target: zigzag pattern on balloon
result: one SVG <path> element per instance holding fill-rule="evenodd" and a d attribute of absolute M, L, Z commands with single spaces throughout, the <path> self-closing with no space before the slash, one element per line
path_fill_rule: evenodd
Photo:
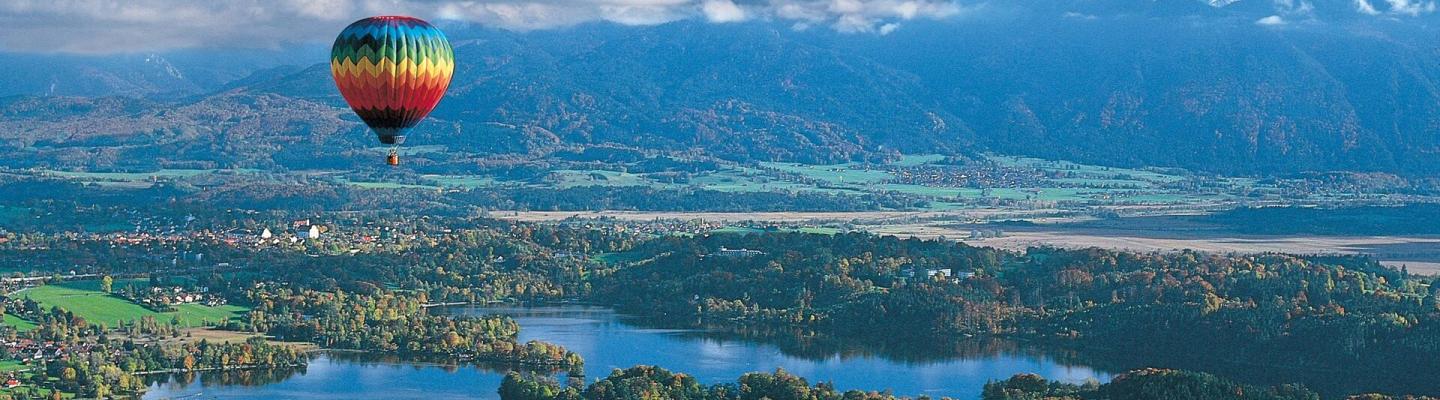
<path fill-rule="evenodd" d="M 386 16 L 366 18 L 353 23 L 341 32 L 332 48 L 331 69 L 338 88 L 352 109 L 372 128 L 391 130 L 408 129 L 427 116 L 444 94 L 453 75 L 454 63 L 452 48 L 443 34 L 425 21 L 409 17 Z"/>

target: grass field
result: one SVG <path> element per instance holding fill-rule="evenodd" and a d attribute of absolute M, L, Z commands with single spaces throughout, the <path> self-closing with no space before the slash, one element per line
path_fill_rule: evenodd
<path fill-rule="evenodd" d="M 1064 161 L 1056 161 L 1014 156 L 987 155 L 989 160 L 1003 166 L 1032 168 L 1052 172 L 1068 172 L 1091 178 L 1147 182 L 1171 182 L 1179 180 L 1183 177 L 1149 170 L 1097 166 Z"/>
<path fill-rule="evenodd" d="M 832 184 L 863 184 L 876 183 L 892 178 L 891 174 L 885 171 L 866 169 L 862 166 L 851 164 L 817 165 L 806 164 L 765 162 L 760 165 L 790 173 L 799 174 L 814 179 L 825 181 Z"/>
<path fill-rule="evenodd" d="M 786 191 L 805 191 L 835 193 L 840 191 L 832 188 L 820 188 L 809 185 L 778 180 L 765 176 L 761 170 L 740 167 L 740 169 L 711 172 L 697 175 L 690 180 L 688 185 L 710 190 L 726 192 L 763 192 Z"/>
<path fill-rule="evenodd" d="M 244 174 L 261 172 L 254 169 L 164 169 L 146 172 L 102 172 L 68 171 L 40 169 L 36 171 L 38 176 L 56 177 L 114 189 L 143 189 L 151 187 L 155 179 L 166 180 L 188 178 L 206 174 L 221 173 L 240 173 Z"/>
<path fill-rule="evenodd" d="M 91 322 L 106 324 L 113 327 L 120 322 L 151 316 L 162 322 L 168 322 L 177 317 L 183 326 L 201 326 L 206 323 L 214 323 L 239 316 L 249 310 L 244 307 L 229 305 L 212 307 L 195 304 L 177 305 L 177 311 L 160 313 L 148 309 L 123 299 L 95 290 L 96 281 L 81 281 L 52 285 L 46 285 L 21 291 L 15 296 L 28 297 L 47 308 L 57 306 L 70 311 Z"/>
<path fill-rule="evenodd" d="M 804 227 L 793 230 L 796 232 L 809 234 L 830 235 L 834 235 L 838 234 L 842 231 L 836 228 L 822 227 Z"/>
<path fill-rule="evenodd" d="M 434 181 L 440 186 L 445 187 L 478 188 L 489 187 L 500 183 L 492 177 L 487 176 L 465 175 L 423 175 L 424 178 Z"/>
<path fill-rule="evenodd" d="M 201 326 L 205 323 L 214 323 L 239 317 L 251 310 L 245 307 L 234 305 L 208 306 L 197 304 L 183 304 L 176 306 L 177 311 L 170 313 L 163 313 L 166 315 L 178 315 L 183 324 L 190 326 Z"/>
<path fill-rule="evenodd" d="M 443 145 L 417 145 L 413 146 L 401 146 L 394 148 L 399 156 L 409 156 L 427 153 L 443 153 L 448 151 L 448 147 Z M 388 155 L 392 148 L 391 146 L 380 146 L 376 147 L 370 147 L 366 149 L 368 152 L 383 156 Z"/>
<path fill-rule="evenodd" d="M 659 184 L 639 175 L 623 172 L 603 170 L 554 170 L 547 179 L 552 185 L 561 188 L 592 186 L 610 186 L 614 187 L 635 186 L 651 186 Z"/>
<path fill-rule="evenodd" d="M 618 253 L 610 252 L 596 254 L 593 258 L 595 260 L 607 264 L 617 264 L 640 261 L 647 257 L 646 253 L 638 252 L 620 252 Z"/>
<path fill-rule="evenodd" d="M 23 364 L 21 361 L 15 360 L 5 360 L 0 362 L 0 373 L 7 372 L 12 372 L 31 368 L 31 366 Z"/>
<path fill-rule="evenodd" d="M 367 189 L 437 189 L 440 187 L 432 186 L 396 183 L 390 182 L 368 182 L 343 180 L 344 183 L 354 186 Z"/>
<path fill-rule="evenodd" d="M 0 389 L 0 393 L 14 398 L 37 399 L 51 399 L 50 391 L 47 389 L 33 387 L 31 384 L 25 384 L 14 388 Z M 74 397 L 65 397 L 62 393 L 62 398 L 72 398 Z"/>
<path fill-rule="evenodd" d="M 18 398 L 38 398 L 47 399 L 51 398 L 51 389 L 39 388 L 27 384 L 15 388 L 7 389 L 0 389 L 0 393 L 11 395 Z M 62 393 L 62 399 L 69 399 L 76 398 L 75 394 L 71 393 Z"/>
<path fill-rule="evenodd" d="M 760 229 L 736 226 L 728 226 L 710 231 L 711 234 L 739 234 L 762 233 L 765 232 Z"/>
<path fill-rule="evenodd" d="M 989 155 L 988 159 L 1000 166 L 1035 169 L 1055 173 L 1064 173 L 1065 177 L 1044 179 L 1046 183 L 1035 187 L 1001 187 L 985 191 L 975 188 L 929 186 L 912 184 L 882 183 L 894 177 L 891 172 L 860 164 L 813 165 L 789 163 L 761 163 L 765 167 L 825 182 L 827 191 L 871 192 L 877 191 L 894 192 L 934 198 L 931 210 L 946 210 L 955 208 L 950 202 L 985 198 L 1069 202 L 1130 203 L 1168 203 L 1217 200 L 1214 196 L 1186 195 L 1160 185 L 1185 179 L 1181 176 L 1148 170 L 1104 167 L 1020 157 Z M 908 155 L 889 165 L 898 166 L 917 166 L 935 162 L 944 158 L 937 155 Z M 823 190 L 819 188 L 802 185 L 787 188 L 771 182 L 768 186 L 792 190 Z M 747 189 L 745 185 L 726 181 L 731 184 L 718 186 L 727 190 Z"/>
<path fill-rule="evenodd" d="M 72 179 L 100 181 L 124 181 L 133 182 L 150 180 L 152 178 L 181 178 L 216 172 L 218 170 L 198 169 L 164 169 L 153 172 L 83 172 L 46 170 L 41 173 Z"/>
<path fill-rule="evenodd" d="M 21 332 L 25 332 L 36 328 L 35 324 L 8 313 L 3 315 L 3 322 L 5 325 L 14 327 Z"/>
<path fill-rule="evenodd" d="M 941 161 L 945 159 L 945 156 L 934 154 L 928 154 L 924 155 L 902 155 L 900 160 L 893 163 L 894 165 L 905 166 L 915 166 L 933 163 Z"/>

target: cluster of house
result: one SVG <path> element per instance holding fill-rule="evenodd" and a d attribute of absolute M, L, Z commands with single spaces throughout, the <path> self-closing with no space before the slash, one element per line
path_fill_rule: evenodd
<path fill-rule="evenodd" d="M 1004 237 L 1004 231 L 997 229 L 982 230 L 976 229 L 972 229 L 969 234 L 967 240 L 977 240 L 991 238 L 999 238 Z"/>
<path fill-rule="evenodd" d="M 32 287 L 38 286 L 46 280 L 51 278 L 51 276 L 12 276 L 8 277 L 0 278 L 0 294 L 12 294 L 20 290 Z"/>
<path fill-rule="evenodd" d="M 974 277 L 976 273 L 969 271 L 955 271 L 951 268 L 934 268 L 923 270 L 924 274 L 927 279 L 941 279 L 953 282 L 957 282 Z M 900 271 L 901 278 L 913 278 L 921 271 L 911 268 L 907 268 Z"/>
<path fill-rule="evenodd" d="M 312 223 L 309 219 L 293 220 L 290 229 L 291 230 L 281 235 L 287 237 L 291 243 L 306 239 L 319 239 L 322 233 L 328 232 L 328 228 L 322 225 Z M 269 241 L 273 243 L 280 243 L 280 239 L 268 228 L 264 228 L 259 235 L 261 242 Z"/>
<path fill-rule="evenodd" d="M 247 238 L 238 240 L 226 240 L 227 243 L 234 244 L 256 240 L 255 245 L 260 246 L 318 240 L 324 237 L 326 241 L 354 246 L 371 246 L 382 247 L 388 243 L 394 243 L 403 238 L 414 239 L 424 237 L 424 233 L 410 232 L 405 228 L 367 222 L 363 225 L 354 224 L 353 229 L 335 230 L 332 226 L 315 223 L 308 219 L 299 219 L 291 222 L 289 227 L 283 230 L 262 229 L 257 235 L 252 233 Z M 350 252 L 358 252 L 360 248 L 354 247 Z M 450 233 L 450 229 L 444 229 L 443 233 Z"/>
<path fill-rule="evenodd" d="M 170 234 L 160 234 L 145 232 L 118 232 L 110 235 L 110 240 L 112 244 L 117 245 L 172 245 L 183 240 L 182 236 Z"/>
<path fill-rule="evenodd" d="M 52 341 L 37 341 L 25 338 L 18 338 L 4 343 L 6 349 L 13 359 L 18 360 L 27 365 L 44 360 L 50 360 L 59 359 L 63 357 L 74 349 L 67 348 L 64 344 Z M 78 349 L 83 351 L 89 349 Z"/>
<path fill-rule="evenodd" d="M 618 232 L 624 232 L 643 233 L 656 235 L 687 234 L 701 235 L 725 227 L 724 223 L 699 219 L 658 219 L 645 221 L 623 220 L 610 217 L 588 217 L 577 215 L 561 222 L 562 225 L 591 229 L 610 230 Z"/>
<path fill-rule="evenodd" d="M 355 228 L 336 231 L 334 226 L 307 219 L 296 219 L 278 227 L 262 228 L 258 232 L 239 228 L 219 229 L 170 230 L 160 231 L 146 230 L 106 233 L 65 232 L 62 237 L 67 240 L 104 242 L 113 247 L 140 247 L 174 250 L 172 254 L 153 252 L 144 256 L 170 262 L 174 267 L 184 263 L 203 263 L 207 254 L 185 250 L 185 242 L 198 240 L 222 243 L 232 247 L 251 246 L 260 247 L 274 245 L 292 244 L 307 241 L 323 240 L 344 245 L 353 245 L 352 252 L 367 246 L 381 247 L 407 238 L 412 239 L 424 237 L 425 232 L 415 232 L 403 226 L 371 221 L 365 222 L 353 221 Z M 45 250 L 49 248 L 39 244 L 26 249 L 35 250 Z"/>
<path fill-rule="evenodd" d="M 738 258 L 748 258 L 748 257 L 765 255 L 766 253 L 762 251 L 743 248 L 737 249 L 732 249 L 722 246 L 717 252 L 711 253 L 704 256 L 709 257 Z"/>
<path fill-rule="evenodd" d="M 227 303 L 226 298 L 208 293 L 208 288 L 201 288 L 197 290 L 187 290 L 181 287 L 160 287 L 156 286 L 143 291 L 139 299 L 132 299 L 145 306 L 156 307 L 170 306 L 180 304 L 189 304 L 196 303 L 208 306 L 219 306 Z"/>
<path fill-rule="evenodd" d="M 1008 188 L 1041 186 L 1047 183 L 1045 174 L 1041 171 L 1027 168 L 980 167 L 930 166 L 901 167 L 892 171 L 894 176 L 889 183 L 924 185 L 934 187 L 999 187 Z"/>

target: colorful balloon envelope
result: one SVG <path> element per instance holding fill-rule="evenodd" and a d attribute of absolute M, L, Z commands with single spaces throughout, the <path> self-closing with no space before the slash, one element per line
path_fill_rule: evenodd
<path fill-rule="evenodd" d="M 331 66 L 333 77 L 341 93 L 354 112 L 377 134 L 381 143 L 396 146 L 404 142 L 405 133 L 428 115 L 443 97 L 453 75 L 454 61 L 452 48 L 444 34 L 426 21 L 406 16 L 376 16 L 356 21 L 342 31 L 332 47 Z M 393 147 L 388 161 L 392 166 L 399 163 Z"/>

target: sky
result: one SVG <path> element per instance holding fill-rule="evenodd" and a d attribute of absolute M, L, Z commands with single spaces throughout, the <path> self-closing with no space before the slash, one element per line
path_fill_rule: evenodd
<path fill-rule="evenodd" d="M 288 43 L 329 40 L 348 23 L 366 16 L 400 14 L 432 20 L 455 20 L 520 31 L 570 26 L 586 22 L 605 21 L 629 25 L 651 25 L 686 19 L 702 20 L 720 24 L 757 20 L 778 21 L 799 29 L 833 29 L 840 32 L 886 34 L 915 19 L 945 19 L 967 12 L 968 6 L 952 0 L 492 0 L 216 0 L 0 0 L 0 49 L 12 52 L 42 52 L 96 54 L 153 51 L 199 47 L 272 47 Z"/>
<path fill-rule="evenodd" d="M 326 43 L 348 23 L 366 16 L 400 14 L 436 21 L 459 21 L 518 31 L 558 28 L 589 22 L 604 21 L 628 25 L 652 25 L 681 20 L 698 20 L 721 24 L 760 20 L 785 24 L 796 30 L 829 29 L 840 33 L 886 35 L 916 20 L 942 20 L 969 16 L 1014 5 L 1047 3 L 1061 0 L 198 0 L 0 0 L 0 52 L 100 54 L 151 52 L 191 48 L 276 48 L 293 43 Z M 1254 20 L 1254 24 L 1277 30 L 1314 20 L 1316 4 L 1361 16 L 1398 20 L 1436 14 L 1438 0 L 1112 0 L 1117 4 L 1196 1 L 1222 6 L 1243 1 L 1268 3 L 1276 14 Z M 1068 12 L 1064 14 L 1093 19 L 1095 15 Z"/>

